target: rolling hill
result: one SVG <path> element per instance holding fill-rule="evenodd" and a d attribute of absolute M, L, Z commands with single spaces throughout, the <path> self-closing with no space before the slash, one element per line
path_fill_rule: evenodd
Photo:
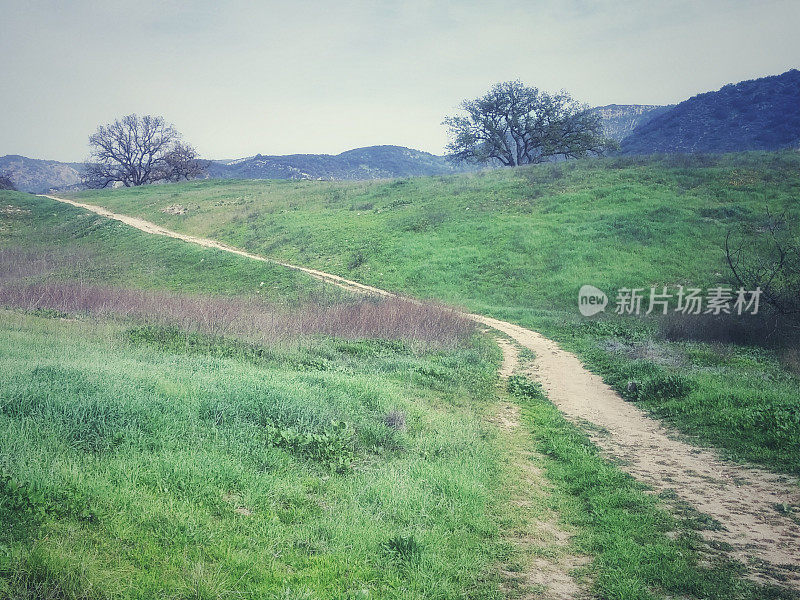
<path fill-rule="evenodd" d="M 727 85 L 717 91 L 700 94 L 674 106 L 613 104 L 590 109 L 601 117 L 605 134 L 620 143 L 622 154 L 716 152 L 737 152 L 753 150 L 774 150 L 800 147 L 800 70 L 790 70 L 783 74 Z M 362 180 L 384 179 L 414 176 L 444 175 L 468 171 L 470 167 L 452 164 L 445 157 L 396 145 L 378 145 L 350 150 L 336 155 L 323 154 L 259 155 L 231 160 L 210 160 L 206 162 L 208 179 Z M 0 174 L 8 177 L 18 190 L 38 193 L 79 187 L 81 164 L 29 158 L 17 155 L 0 156 Z"/>
<path fill-rule="evenodd" d="M 778 75 L 727 85 L 717 91 L 697 95 L 660 114 L 638 127 L 621 142 L 622 153 L 633 154 L 712 152 L 732 152 L 752 150 L 771 150 L 800 147 L 800 71 L 794 69 Z"/>
<path fill-rule="evenodd" d="M 538 572 L 541 554 L 586 556 L 593 577 L 585 584 L 596 597 L 634 597 L 625 590 L 655 590 L 647 598 L 789 598 L 790 594 L 744 578 L 752 559 L 739 566 L 727 519 L 683 498 L 673 478 L 665 494 L 651 494 L 628 474 L 631 462 L 611 462 L 592 444 L 612 443 L 617 434 L 568 422 L 558 411 L 559 401 L 519 374 L 498 387 L 499 353 L 488 338 L 469 336 L 431 347 L 420 342 L 416 317 L 400 336 L 395 325 L 375 338 L 363 335 L 364 311 L 382 310 L 375 323 L 399 313 L 389 304 L 332 293 L 276 265 L 136 230 L 51 199 L 0 191 L 0 266 L 5 266 L 7 309 L 0 312 L 0 429 L 0 451 L 16 457 L 1 480 L 15 510 L 0 538 L 15 558 L 1 574 L 16 597 L 46 597 L 51 590 L 98 590 L 97 597 L 184 597 L 221 589 L 267 597 L 337 597 L 414 598 L 499 598 L 509 564 L 519 573 Z M 615 157 L 393 181 L 215 180 L 61 195 L 147 219 L 179 232 L 213 238 L 259 254 L 533 327 L 575 352 L 625 398 L 705 445 L 781 473 L 800 473 L 797 356 L 774 349 L 671 338 L 651 316 L 581 318 L 577 312 L 577 289 L 590 282 L 612 295 L 619 287 L 711 286 L 726 282 L 720 243 L 733 225 L 763 223 L 763 184 L 770 184 L 769 209 L 797 217 L 798 152 L 709 156 Z M 558 520 L 575 532 L 565 548 L 541 540 L 526 525 Z M 793 525 L 789 494 L 759 514 Z M 761 572 L 793 584 L 796 567 L 769 564 Z M 661 455 L 645 442 L 634 449 L 660 459 Z M 508 547 L 509 534 L 536 542 Z M 707 490 L 719 484 L 693 469 Z M 186 573 L 198 573 L 187 595 Z M 702 562 L 713 548 L 721 560 Z M 166 523 L 175 527 L 154 540 Z"/>

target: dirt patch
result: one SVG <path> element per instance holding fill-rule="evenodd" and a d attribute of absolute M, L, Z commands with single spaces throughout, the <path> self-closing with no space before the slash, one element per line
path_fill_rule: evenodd
<path fill-rule="evenodd" d="M 162 209 L 159 211 L 166 214 L 177 215 L 185 215 L 189 212 L 187 208 L 179 204 L 175 204 Z"/>

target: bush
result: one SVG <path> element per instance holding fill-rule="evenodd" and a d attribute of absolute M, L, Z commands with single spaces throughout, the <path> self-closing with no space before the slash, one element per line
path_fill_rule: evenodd
<path fill-rule="evenodd" d="M 654 377 L 643 382 L 639 390 L 637 399 L 646 401 L 659 400 L 659 401 L 684 398 L 689 395 L 694 388 L 694 384 L 686 378 L 677 374 L 668 374 Z"/>
<path fill-rule="evenodd" d="M 515 375 L 508 378 L 507 390 L 512 394 L 523 398 L 536 399 L 543 399 L 546 397 L 540 384 L 523 376 Z"/>
<path fill-rule="evenodd" d="M 267 423 L 267 427 L 269 443 L 274 446 L 322 463 L 336 472 L 349 472 L 354 455 L 353 428 L 344 421 L 332 421 L 320 432 L 305 431 L 291 427 L 282 427 Z"/>
<path fill-rule="evenodd" d="M 697 341 L 711 343 L 720 343 L 773 348 L 799 347 L 800 338 L 797 334 L 797 329 L 787 318 L 774 314 L 742 315 L 743 316 L 706 314 L 690 315 L 671 313 L 659 320 L 659 337 L 671 341 Z"/>
<path fill-rule="evenodd" d="M 0 190 L 6 190 L 15 191 L 16 188 L 11 180 L 8 176 L 0 176 Z"/>

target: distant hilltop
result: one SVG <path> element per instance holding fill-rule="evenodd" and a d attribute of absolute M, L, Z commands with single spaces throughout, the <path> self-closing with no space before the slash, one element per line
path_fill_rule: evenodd
<path fill-rule="evenodd" d="M 793 69 L 782 74 L 727 85 L 717 91 L 697 95 L 653 117 L 637 127 L 621 141 L 621 151 L 629 154 L 716 152 L 732 152 L 754 150 L 771 150 L 800 147 L 800 71 Z"/>
<path fill-rule="evenodd" d="M 359 180 L 449 174 L 462 171 L 466 168 L 454 165 L 444 157 L 400 146 L 384 145 L 354 149 L 336 155 L 318 154 L 300 154 L 280 156 L 256 156 L 224 161 L 206 160 L 207 177 L 225 179 L 260 179 Z M 0 175 L 7 174 L 18 190 L 36 193 L 74 188 L 80 185 L 81 164 L 28 158 L 16 155 L 0 156 Z"/>
<path fill-rule="evenodd" d="M 318 179 L 355 180 L 450 174 L 462 170 L 442 157 L 421 151 L 399 146 L 383 145 L 354 149 L 336 155 L 320 154 L 299 154 L 279 156 L 257 156 L 230 161 L 208 161 L 208 176 L 214 178 L 281 179 Z"/>
<path fill-rule="evenodd" d="M 18 190 L 36 193 L 45 192 L 52 189 L 69 189 L 79 186 L 81 182 L 80 173 L 82 163 L 68 163 L 51 160 L 34 159 L 18 155 L 8 155 L 0 157 L 0 176 L 7 176 Z"/>

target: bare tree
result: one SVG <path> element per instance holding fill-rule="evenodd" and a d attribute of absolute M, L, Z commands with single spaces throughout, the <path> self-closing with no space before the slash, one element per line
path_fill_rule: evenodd
<path fill-rule="evenodd" d="M 765 221 L 759 226 L 750 226 L 737 233 L 729 231 L 725 243 L 726 259 L 733 278 L 738 285 L 751 290 L 761 288 L 761 298 L 780 315 L 800 324 L 800 232 L 787 218 L 786 213 L 774 217 L 767 208 Z"/>
<path fill-rule="evenodd" d="M 164 156 L 166 169 L 164 179 L 171 181 L 191 180 L 202 176 L 205 172 L 206 168 L 204 163 L 198 157 L 196 150 L 191 145 L 180 142 L 175 144 L 171 150 Z"/>
<path fill-rule="evenodd" d="M 613 143 L 603 137 L 599 115 L 590 113 L 587 107 L 576 102 L 565 92 L 550 94 L 525 85 L 518 80 L 496 84 L 485 96 L 461 102 L 460 108 L 467 114 L 446 118 L 443 124 L 448 127 L 452 140 L 448 147 L 452 160 L 476 163 L 492 163 L 509 166 L 543 162 L 556 158 L 577 158 L 592 154 L 600 154 L 613 147 Z"/>
<path fill-rule="evenodd" d="M 200 166 L 196 159 L 196 153 L 192 147 L 182 142 L 179 132 L 159 116 L 130 114 L 107 125 L 102 125 L 88 139 L 93 152 L 85 165 L 84 182 L 90 187 L 102 188 L 117 183 L 128 187 L 155 183 L 161 181 L 173 181 L 198 175 Z"/>

